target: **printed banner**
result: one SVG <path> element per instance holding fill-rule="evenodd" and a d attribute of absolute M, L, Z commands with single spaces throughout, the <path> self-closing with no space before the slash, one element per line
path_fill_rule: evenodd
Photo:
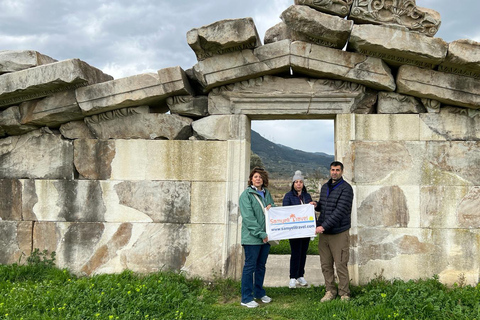
<path fill-rule="evenodd" d="M 305 205 L 300 205 L 280 207 L 272 207 L 266 211 L 266 227 L 269 240 L 276 240 L 311 237 L 316 236 L 315 232 L 316 226 L 314 206 L 309 204 L 303 204 Z"/>

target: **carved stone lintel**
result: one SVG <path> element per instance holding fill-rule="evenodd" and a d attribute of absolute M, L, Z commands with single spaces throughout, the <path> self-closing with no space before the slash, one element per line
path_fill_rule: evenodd
<path fill-rule="evenodd" d="M 439 13 L 433 10 L 419 7 L 416 6 L 415 0 L 378 1 L 370 0 L 354 0 L 349 18 L 360 24 L 367 23 L 393 25 L 398 25 L 403 26 L 412 31 L 416 31 L 433 37 L 437 32 L 440 26 L 441 22 Z"/>
<path fill-rule="evenodd" d="M 342 17 L 346 17 L 350 10 L 351 5 L 353 2 L 353 0 L 295 0 L 295 5 L 305 5 L 317 10 L 323 12 L 335 15 Z"/>

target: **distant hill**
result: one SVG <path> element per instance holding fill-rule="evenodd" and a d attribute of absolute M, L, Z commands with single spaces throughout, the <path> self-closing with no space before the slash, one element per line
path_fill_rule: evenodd
<path fill-rule="evenodd" d="M 259 134 L 252 130 L 251 133 L 251 146 L 252 152 L 258 155 L 261 159 L 266 169 L 273 178 L 291 178 L 296 170 L 301 170 L 304 175 L 314 175 L 315 173 L 319 174 L 328 175 L 330 163 L 334 160 L 334 156 L 319 152 L 314 153 L 297 150 L 280 144 L 276 144 L 264 138 Z"/>

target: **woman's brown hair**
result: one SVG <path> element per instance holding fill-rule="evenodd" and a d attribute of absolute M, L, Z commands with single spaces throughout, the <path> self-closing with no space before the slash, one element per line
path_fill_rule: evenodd
<path fill-rule="evenodd" d="M 259 173 L 261 175 L 263 182 L 263 187 L 268 187 L 269 181 L 268 176 L 268 172 L 262 168 L 258 167 L 254 167 L 256 168 L 253 168 L 249 176 L 248 184 L 249 186 L 252 185 L 252 178 L 255 173 Z"/>

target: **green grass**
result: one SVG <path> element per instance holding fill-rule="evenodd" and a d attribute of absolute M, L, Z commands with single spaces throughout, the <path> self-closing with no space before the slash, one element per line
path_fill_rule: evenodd
<path fill-rule="evenodd" d="M 325 303 L 319 302 L 325 291 L 323 286 L 310 287 L 291 290 L 286 287 L 274 288 L 266 288 L 267 294 L 273 298 L 273 302 L 269 304 L 261 304 L 259 308 L 250 309 L 240 306 L 240 282 L 227 279 L 216 279 L 212 281 L 204 281 L 200 279 L 188 279 L 180 274 L 169 272 L 161 272 L 145 275 L 136 274 L 129 271 L 114 275 L 100 275 L 89 277 L 76 277 L 67 270 L 60 270 L 44 263 L 34 263 L 26 266 L 14 265 L 0 265 L 0 319 L 189 319 L 273 319 L 277 320 L 294 319 L 480 319 L 480 286 L 472 287 L 459 285 L 449 288 L 440 283 L 436 277 L 431 279 L 411 281 L 387 281 L 380 277 L 363 286 L 352 286 L 352 300 L 348 302 L 337 300 Z"/>
<path fill-rule="evenodd" d="M 280 240 L 280 244 L 271 247 L 270 249 L 270 253 L 268 254 L 291 254 L 290 244 L 288 239 L 286 240 Z M 318 247 L 318 243 L 319 237 L 315 237 L 313 241 L 310 241 L 308 250 L 307 251 L 307 255 L 319 255 Z"/>

